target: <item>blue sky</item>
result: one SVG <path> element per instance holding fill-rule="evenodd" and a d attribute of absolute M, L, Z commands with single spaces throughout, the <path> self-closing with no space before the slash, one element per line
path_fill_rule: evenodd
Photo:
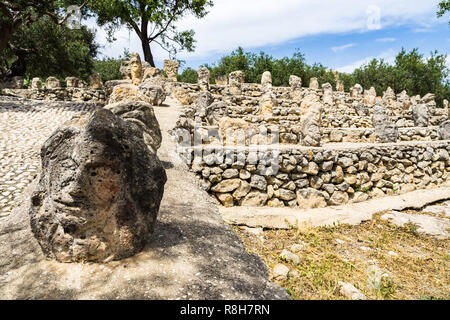
<path fill-rule="evenodd" d="M 215 62 L 239 46 L 256 53 L 262 51 L 277 58 L 292 56 L 297 47 L 304 54 L 308 63 L 319 62 L 330 68 L 348 73 L 373 58 L 382 58 L 391 62 L 402 47 L 408 50 L 416 48 L 427 57 L 431 51 L 437 50 L 442 54 L 450 54 L 450 40 L 449 13 L 440 19 L 435 18 L 439 0 L 283 0 L 214 0 L 215 5 L 204 19 L 199 20 L 187 15 L 178 24 L 180 30 L 193 28 L 196 33 L 197 48 L 194 53 L 180 52 L 177 58 L 187 61 L 183 68 L 190 67 L 195 69 L 202 64 Z M 122 28 L 115 36 L 119 39 L 112 44 L 107 44 L 101 51 L 104 56 L 118 56 L 126 47 L 132 52 L 142 53 L 139 40 L 133 32 Z M 153 47 L 156 65 L 162 68 L 163 60 L 168 58 L 167 53 L 157 47 Z M 92 21 L 88 21 L 88 25 L 97 29 L 97 41 L 105 44 L 105 32 L 97 27 Z"/>

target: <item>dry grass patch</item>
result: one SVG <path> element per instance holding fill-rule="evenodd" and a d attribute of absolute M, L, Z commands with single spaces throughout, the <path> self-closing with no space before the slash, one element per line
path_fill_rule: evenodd
<path fill-rule="evenodd" d="M 274 264 L 283 263 L 291 269 L 287 279 L 276 282 L 285 288 L 293 299 L 346 299 L 339 293 L 338 280 L 351 283 L 370 299 L 450 299 L 449 240 L 438 240 L 419 234 L 415 225 L 399 227 L 380 219 L 381 212 L 370 221 L 357 226 L 339 225 L 332 227 L 304 227 L 287 230 L 266 230 L 260 235 L 251 234 L 236 226 L 232 227 L 246 245 L 248 251 L 259 255 L 272 270 Z M 304 244 L 303 249 L 296 253 L 301 259 L 300 265 L 295 265 L 282 260 L 279 255 L 283 249 L 289 250 L 293 244 Z"/>

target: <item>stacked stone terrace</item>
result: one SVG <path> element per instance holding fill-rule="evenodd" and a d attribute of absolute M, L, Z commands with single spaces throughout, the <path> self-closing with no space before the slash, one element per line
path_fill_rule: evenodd
<path fill-rule="evenodd" d="M 396 95 L 390 87 L 379 97 L 373 88 L 365 90 L 357 84 L 346 93 L 340 80 L 335 91 L 330 84 L 323 84 L 320 89 L 317 79 L 312 78 L 308 88 L 302 87 L 300 77 L 290 76 L 290 87 L 273 87 L 269 71 L 263 74 L 261 84 L 244 84 L 244 73 L 240 71 L 230 73 L 228 81 L 221 79 L 220 84 L 209 84 L 209 71 L 203 68 L 198 71 L 199 84 L 173 83 L 172 94 L 186 105 L 174 131 L 175 136 L 179 143 L 179 152 L 202 182 L 205 188 L 224 206 L 261 206 L 310 208 L 364 201 L 370 198 L 401 193 L 419 189 L 436 187 L 448 181 L 450 168 L 450 125 L 447 100 L 442 108 L 437 108 L 433 94 L 409 97 L 405 91 Z"/>

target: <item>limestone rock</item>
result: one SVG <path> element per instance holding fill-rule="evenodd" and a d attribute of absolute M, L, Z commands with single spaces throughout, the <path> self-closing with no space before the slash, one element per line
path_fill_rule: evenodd
<path fill-rule="evenodd" d="M 324 104 L 333 105 L 334 103 L 333 96 L 333 92 L 332 87 L 330 83 L 326 83 L 322 85 L 323 93 L 323 100 Z"/>
<path fill-rule="evenodd" d="M 151 68 L 146 68 L 144 72 L 142 77 L 142 81 L 148 80 L 152 80 L 156 78 L 162 78 L 162 74 L 161 70 L 155 67 L 149 67 Z"/>
<path fill-rule="evenodd" d="M 206 67 L 202 67 L 197 71 L 198 81 L 199 86 L 201 91 L 207 91 L 209 90 L 210 76 L 210 72 L 208 68 Z"/>
<path fill-rule="evenodd" d="M 46 79 L 46 88 L 49 89 L 57 89 L 61 88 L 60 83 L 60 81 L 55 77 L 54 77 L 51 76 Z"/>
<path fill-rule="evenodd" d="M 69 88 L 74 88 L 78 87 L 78 83 L 79 79 L 75 77 L 66 77 L 65 82 L 66 80 L 66 87 Z"/>
<path fill-rule="evenodd" d="M 262 75 L 261 79 L 262 91 L 265 92 L 271 91 L 272 87 L 272 77 L 270 71 L 265 71 Z"/>
<path fill-rule="evenodd" d="M 338 284 L 340 288 L 340 293 L 346 298 L 350 300 L 367 300 L 367 297 L 363 294 L 355 287 L 352 284 L 340 281 L 339 280 Z"/>
<path fill-rule="evenodd" d="M 123 101 L 135 101 L 140 102 L 138 101 L 146 102 L 153 105 L 154 100 L 148 97 L 141 92 L 138 87 L 132 84 L 121 84 L 114 87 L 108 101 L 109 104 L 115 103 Z"/>
<path fill-rule="evenodd" d="M 140 131 L 108 110 L 100 109 L 88 118 L 74 119 L 58 129 L 44 144 L 41 151 L 42 173 L 36 190 L 33 194 L 30 212 L 31 229 L 46 255 L 61 262 L 100 262 L 113 259 L 117 260 L 132 256 L 143 249 L 153 230 L 167 178 L 163 167 L 156 155 L 148 150 L 144 142 Z"/>
<path fill-rule="evenodd" d="M 351 88 L 350 89 L 350 96 L 353 97 L 357 97 L 362 94 L 363 90 L 362 86 L 360 84 L 356 84 Z"/>
<path fill-rule="evenodd" d="M 218 125 L 219 121 L 227 114 L 226 110 L 227 108 L 224 102 L 216 102 L 209 105 L 206 109 L 206 118 L 209 125 Z"/>
<path fill-rule="evenodd" d="M 241 184 L 241 180 L 239 179 L 228 179 L 220 182 L 216 185 L 211 188 L 211 191 L 219 193 L 226 193 L 231 192 L 237 189 Z"/>
<path fill-rule="evenodd" d="M 312 89 L 317 89 L 315 90 L 319 89 L 319 86 L 318 79 L 314 77 L 310 78 L 309 88 Z"/>
<path fill-rule="evenodd" d="M 307 188 L 303 189 L 297 189 L 296 193 L 297 197 L 297 203 L 299 207 L 303 209 L 318 208 L 325 207 L 327 204 L 324 195 L 319 191 L 315 189 L 311 188 Z"/>
<path fill-rule="evenodd" d="M 289 272 L 289 268 L 286 266 L 282 264 L 276 264 L 273 269 L 273 278 L 276 280 L 282 280 L 287 279 Z"/>
<path fill-rule="evenodd" d="M 344 92 L 345 91 L 344 82 L 341 80 L 337 80 L 336 83 L 336 91 L 340 92 Z"/>
<path fill-rule="evenodd" d="M 31 88 L 34 89 L 41 89 L 42 87 L 42 83 L 39 77 L 36 77 L 32 79 L 32 81 Z"/>
<path fill-rule="evenodd" d="M 300 77 L 293 75 L 291 75 L 289 79 L 289 84 L 291 89 L 290 94 L 290 98 L 294 100 L 300 100 L 302 96 L 301 92 L 302 88 L 302 81 Z"/>
<path fill-rule="evenodd" d="M 206 108 L 210 106 L 214 101 L 214 99 L 212 95 L 209 91 L 203 91 L 198 94 L 194 107 L 197 115 L 198 115 L 203 118 L 206 116 Z"/>
<path fill-rule="evenodd" d="M 218 123 L 219 127 L 219 136 L 221 141 L 223 145 L 244 146 L 248 144 L 248 134 L 249 126 L 247 122 L 242 119 L 236 118 L 222 117 Z"/>
<path fill-rule="evenodd" d="M 256 207 L 261 207 L 265 205 L 267 201 L 268 197 L 267 194 L 259 191 L 253 191 L 249 193 L 248 193 L 242 201 L 241 205 L 243 206 Z"/>
<path fill-rule="evenodd" d="M 150 104 L 156 106 L 160 106 L 164 102 L 166 98 L 166 94 L 162 86 L 155 85 L 150 82 L 144 82 L 140 84 L 138 88 L 139 92 L 146 96 L 148 99 Z"/>
<path fill-rule="evenodd" d="M 441 123 L 438 130 L 439 136 L 441 140 L 450 140 L 450 120 L 448 120 Z"/>
<path fill-rule="evenodd" d="M 101 80 L 100 74 L 96 73 L 93 73 L 89 78 L 89 87 L 92 89 L 97 90 L 102 88 L 103 86 L 103 84 Z"/>
<path fill-rule="evenodd" d="M 273 107 L 277 107 L 277 103 L 276 96 L 269 91 L 265 93 L 262 97 L 260 101 L 258 114 L 261 115 L 272 115 L 272 113 Z"/>
<path fill-rule="evenodd" d="M 154 113 L 153 107 L 149 104 L 144 102 L 126 101 L 110 104 L 104 107 L 106 109 L 110 111 L 136 126 L 142 131 L 145 144 L 147 145 L 152 152 L 156 153 L 160 146 L 161 145 L 162 137 L 159 124 Z"/>
<path fill-rule="evenodd" d="M 231 72 L 229 75 L 229 93 L 233 95 L 239 95 L 242 93 L 241 89 L 241 85 L 244 83 L 245 79 L 245 73 L 242 71 L 237 71 Z"/>
<path fill-rule="evenodd" d="M 280 257 L 280 258 L 288 262 L 290 262 L 296 265 L 299 265 L 301 261 L 299 256 L 285 249 L 281 252 Z"/>
<path fill-rule="evenodd" d="M 124 80 L 131 80 L 131 72 L 130 61 L 122 61 L 121 64 L 120 69 L 119 69 L 122 76 Z"/>
<path fill-rule="evenodd" d="M 179 64 L 177 61 L 169 60 L 164 60 L 164 71 L 166 74 L 169 80 L 174 81 L 172 82 L 177 82 L 177 79 Z"/>
<path fill-rule="evenodd" d="M 216 84 L 219 85 L 226 85 L 224 86 L 228 85 L 228 77 L 225 75 L 221 75 L 223 76 L 216 76 L 215 81 Z"/>
<path fill-rule="evenodd" d="M 321 119 L 322 107 L 320 103 L 313 103 L 306 113 L 302 118 L 301 123 L 301 130 L 303 138 L 302 141 L 303 145 L 310 146 L 320 146 L 321 136 L 320 127 Z"/>
<path fill-rule="evenodd" d="M 133 53 L 131 54 L 130 65 L 131 79 L 133 84 L 137 86 L 141 83 L 143 74 L 142 68 L 142 64 L 141 59 L 138 53 Z"/>
<path fill-rule="evenodd" d="M 418 104 L 411 107 L 412 115 L 412 117 L 414 121 L 415 126 L 420 127 L 427 127 L 429 122 L 429 118 L 430 116 L 428 108 L 426 104 Z"/>

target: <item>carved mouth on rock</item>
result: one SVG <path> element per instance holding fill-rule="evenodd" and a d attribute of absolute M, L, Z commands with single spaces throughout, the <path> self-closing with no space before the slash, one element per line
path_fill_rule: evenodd
<path fill-rule="evenodd" d="M 54 203 L 55 202 L 59 204 L 58 206 L 66 209 L 68 208 L 73 211 L 78 211 L 82 210 L 83 203 L 81 200 L 73 201 L 66 201 L 59 199 L 54 199 Z"/>

